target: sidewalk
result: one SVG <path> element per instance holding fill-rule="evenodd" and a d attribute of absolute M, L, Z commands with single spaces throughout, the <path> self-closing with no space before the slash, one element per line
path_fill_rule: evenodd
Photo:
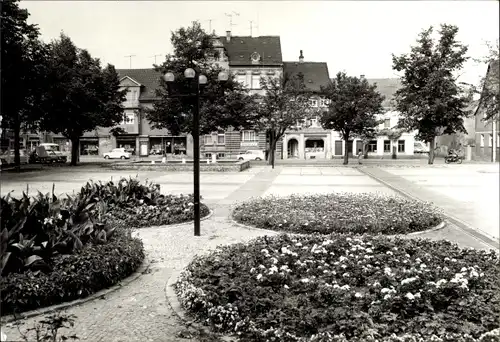
<path fill-rule="evenodd" d="M 489 245 L 493 248 L 498 249 L 499 245 L 498 238 L 488 233 L 486 229 L 482 229 L 481 219 L 483 220 L 486 218 L 478 218 L 475 212 L 473 205 L 468 205 L 436 192 L 430 191 L 407 180 L 400 176 L 391 173 L 376 167 L 366 167 L 358 169 L 362 172 L 394 190 L 402 194 L 407 197 L 414 198 L 424 201 L 431 202 L 443 209 L 449 221 L 471 237 Z M 499 215 L 497 210 L 496 215 Z"/>

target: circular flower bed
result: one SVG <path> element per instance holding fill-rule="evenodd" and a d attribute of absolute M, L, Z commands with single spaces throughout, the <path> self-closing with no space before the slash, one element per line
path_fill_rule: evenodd
<path fill-rule="evenodd" d="M 238 334 L 243 341 L 345 341 L 447 341 L 451 342 L 500 341 L 500 309 L 500 286 L 499 257 L 494 251 L 487 252 L 461 248 L 447 241 L 411 240 L 368 235 L 352 237 L 336 234 L 328 236 L 309 235 L 295 236 L 285 235 L 259 238 L 249 243 L 222 247 L 209 255 L 195 258 L 181 275 L 175 289 L 183 306 L 199 319 L 220 331 Z"/>
<path fill-rule="evenodd" d="M 438 225 L 443 221 L 443 216 L 438 209 L 429 203 L 411 200 L 398 196 L 391 196 L 369 193 L 354 194 L 350 193 L 332 193 L 332 194 L 280 197 L 270 196 L 251 200 L 238 205 L 233 212 L 233 218 L 240 223 L 252 225 L 259 228 L 298 233 L 313 233 L 328 234 L 333 233 L 370 234 L 406 234 L 426 230 Z"/>

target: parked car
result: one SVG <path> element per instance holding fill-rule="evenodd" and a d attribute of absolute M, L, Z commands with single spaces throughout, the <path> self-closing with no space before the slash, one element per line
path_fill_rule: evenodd
<path fill-rule="evenodd" d="M 130 153 L 125 150 L 125 148 L 116 148 L 109 152 L 103 153 L 104 158 L 107 159 L 130 159 Z"/>
<path fill-rule="evenodd" d="M 9 150 L 11 151 L 6 151 L 2 154 L 0 156 L 1 161 L 1 165 L 10 165 L 14 164 L 14 150 Z M 20 164 L 28 164 L 29 162 L 29 158 L 25 150 L 20 150 Z"/>
<path fill-rule="evenodd" d="M 254 160 L 258 161 L 266 159 L 265 158 L 265 156 L 264 151 L 260 150 L 249 150 L 244 153 L 240 154 L 237 155 L 237 159 L 240 160 Z"/>
<path fill-rule="evenodd" d="M 414 144 L 414 153 L 416 154 L 429 153 L 429 148 L 423 142 L 419 141 L 415 141 Z"/>
<path fill-rule="evenodd" d="M 36 147 L 31 153 L 29 157 L 29 163 L 67 163 L 67 156 L 60 151 L 59 145 L 55 144 L 47 143 L 43 143 Z"/>

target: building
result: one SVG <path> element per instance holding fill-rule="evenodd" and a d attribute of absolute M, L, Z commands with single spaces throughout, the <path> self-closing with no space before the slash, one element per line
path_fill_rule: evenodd
<path fill-rule="evenodd" d="M 495 145 L 496 153 L 496 160 L 499 160 L 500 137 L 499 133 L 500 121 L 498 114 L 494 123 L 491 119 L 486 121 L 485 118 L 486 114 L 484 104 L 481 98 L 475 114 L 475 155 L 476 159 L 485 160 L 492 160 L 493 149 L 493 145 Z M 486 79 L 490 79 L 494 82 L 487 82 L 492 86 L 498 88 L 499 70 L 499 61 L 497 60 L 490 63 L 487 70 Z M 498 89 L 496 89 L 497 93 Z"/>
<path fill-rule="evenodd" d="M 335 132 L 323 129 L 319 122 L 319 117 L 315 116 L 299 122 L 293 127 L 286 131 L 283 140 L 283 159 L 323 159 L 332 157 L 332 143 Z M 330 80 L 327 64 L 324 62 L 308 62 L 304 61 L 303 51 L 300 50 L 299 61 L 283 62 L 283 72 L 292 77 L 302 74 L 306 89 L 313 93 L 310 103 L 311 109 L 319 113 L 323 107 L 326 110 L 328 104 L 326 100 L 320 96 L 321 87 L 327 86 Z"/>
<path fill-rule="evenodd" d="M 283 66 L 280 36 L 232 36 L 231 31 L 227 31 L 225 36 L 217 37 L 213 43 L 215 48 L 218 52 L 218 57 L 214 62 L 234 75 L 237 81 L 249 90 L 251 94 L 264 94 L 259 82 L 261 77 L 280 77 L 283 72 Z M 260 132 L 253 130 L 236 131 L 234 128 L 202 136 L 201 145 L 202 156 L 209 158 L 215 153 L 219 158 L 235 157 L 239 153 L 253 149 L 265 150 L 268 144 L 265 132 Z M 276 151 L 276 158 L 281 158 L 282 145 L 279 141 Z"/>

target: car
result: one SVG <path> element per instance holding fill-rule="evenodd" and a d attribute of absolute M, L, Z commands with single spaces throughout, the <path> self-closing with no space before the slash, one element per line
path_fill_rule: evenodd
<path fill-rule="evenodd" d="M 2 165 L 9 165 L 14 164 L 14 150 L 9 150 L 11 151 L 5 151 L 0 157 L 2 161 Z M 29 158 L 25 150 L 20 150 L 20 164 L 28 164 L 29 162 Z"/>
<path fill-rule="evenodd" d="M 40 149 L 41 149 L 45 150 L 49 158 L 52 162 L 61 163 L 66 163 L 67 161 L 67 157 L 68 157 L 65 153 L 61 151 L 61 147 L 57 144 L 53 143 L 42 143 L 34 150 L 40 151 Z M 43 152 L 39 153 L 39 154 L 43 155 L 44 153 Z"/>
<path fill-rule="evenodd" d="M 130 159 L 130 153 L 125 150 L 125 148 L 116 148 L 109 152 L 103 153 L 103 157 L 106 159 Z"/>
<path fill-rule="evenodd" d="M 429 153 L 429 148 L 423 142 L 419 141 L 415 141 L 414 144 L 414 153 L 419 154 Z"/>
<path fill-rule="evenodd" d="M 258 161 L 266 159 L 265 158 L 265 156 L 264 151 L 260 150 L 249 150 L 244 153 L 240 154 L 237 155 L 237 159 L 240 160 L 254 160 Z"/>

